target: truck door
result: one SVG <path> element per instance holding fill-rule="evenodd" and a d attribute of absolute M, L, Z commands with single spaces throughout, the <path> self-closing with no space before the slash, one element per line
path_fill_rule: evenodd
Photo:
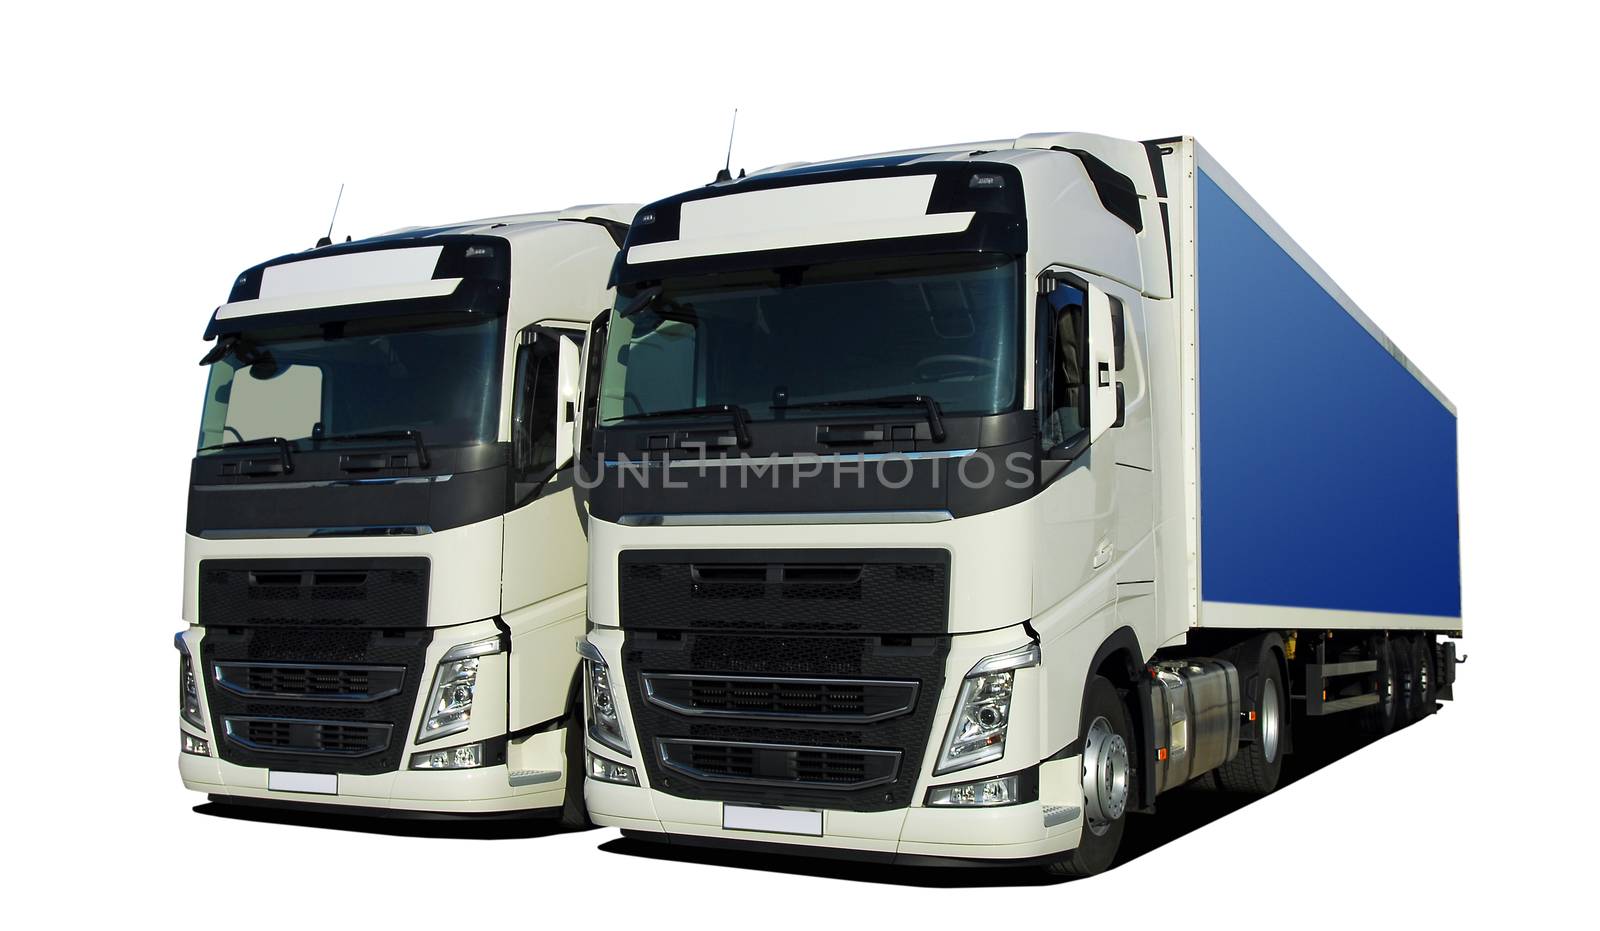
<path fill-rule="evenodd" d="M 1083 273 L 1061 272 L 1042 276 L 1036 305 L 1037 407 L 1042 448 L 1039 479 L 1043 486 L 1035 503 L 1033 596 L 1035 616 L 1049 612 L 1090 585 L 1095 588 L 1082 609 L 1087 616 L 1061 619 L 1071 627 L 1103 612 L 1117 610 L 1128 553 L 1149 537 L 1148 510 L 1130 512 L 1125 506 L 1149 473 L 1123 461 L 1122 445 L 1137 449 L 1139 441 L 1127 435 L 1128 398 L 1140 402 L 1140 415 L 1147 418 L 1144 392 L 1125 383 L 1129 370 L 1129 305 L 1138 295 Z"/>
<path fill-rule="evenodd" d="M 512 611 L 585 584 L 584 538 L 573 496 L 573 430 L 578 414 L 581 347 L 587 331 L 580 325 L 557 320 L 532 325 L 519 334 L 513 395 L 512 440 L 513 502 L 506 519 L 502 611 Z"/>

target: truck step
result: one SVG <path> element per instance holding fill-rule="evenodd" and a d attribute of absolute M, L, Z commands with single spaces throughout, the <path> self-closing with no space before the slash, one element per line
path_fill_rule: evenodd
<path fill-rule="evenodd" d="M 1372 673 L 1377 671 L 1377 661 L 1370 659 L 1353 661 L 1322 664 L 1319 668 L 1324 679 L 1336 676 L 1364 673 Z"/>
<path fill-rule="evenodd" d="M 1331 714 L 1355 709 L 1377 704 L 1379 697 L 1376 693 L 1369 693 L 1320 703 L 1320 710 L 1312 713 Z"/>

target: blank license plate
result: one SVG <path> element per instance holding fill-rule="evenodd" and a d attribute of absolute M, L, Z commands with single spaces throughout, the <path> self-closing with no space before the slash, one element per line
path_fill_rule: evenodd
<path fill-rule="evenodd" d="M 723 811 L 723 829 L 819 836 L 823 834 L 823 819 L 821 811 L 738 806 L 725 804 Z"/>
<path fill-rule="evenodd" d="M 337 795 L 337 774 L 302 773 L 296 772 L 268 771 L 268 789 L 274 791 L 278 791 Z"/>

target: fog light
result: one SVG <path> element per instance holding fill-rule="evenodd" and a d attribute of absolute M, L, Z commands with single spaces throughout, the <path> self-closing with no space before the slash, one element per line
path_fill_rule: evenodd
<path fill-rule="evenodd" d="M 206 739 L 194 736 L 186 732 L 180 731 L 181 739 L 180 749 L 184 753 L 201 756 L 210 757 L 209 743 Z"/>
<path fill-rule="evenodd" d="M 636 773 L 633 767 L 617 763 L 589 752 L 589 776 L 598 781 L 618 784 L 635 786 L 639 785 Z"/>
<path fill-rule="evenodd" d="M 482 767 L 484 758 L 484 744 L 480 742 L 471 744 L 413 754 L 409 767 L 414 770 L 456 770 Z"/>
<path fill-rule="evenodd" d="M 931 787 L 928 793 L 926 805 L 930 807 L 991 807 L 1008 805 L 1019 801 L 1019 779 L 1017 773 L 1008 776 L 962 784 Z"/>

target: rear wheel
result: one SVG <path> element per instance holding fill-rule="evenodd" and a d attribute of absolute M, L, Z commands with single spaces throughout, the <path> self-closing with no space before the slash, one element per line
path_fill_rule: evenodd
<path fill-rule="evenodd" d="M 1247 710 L 1254 713 L 1254 739 L 1241 745 L 1235 757 L 1215 771 L 1217 786 L 1225 791 L 1253 795 L 1269 794 L 1279 781 L 1284 753 L 1288 745 L 1289 709 L 1284 686 L 1282 668 L 1273 644 L 1279 640 L 1273 634 L 1256 642 L 1252 665 L 1241 669 L 1251 692 L 1246 696 Z"/>
<path fill-rule="evenodd" d="M 1083 811 L 1083 826 L 1079 846 L 1064 859 L 1048 866 L 1049 871 L 1057 875 L 1084 876 L 1096 874 L 1111 866 L 1124 833 L 1127 809 L 1132 790 L 1133 766 L 1137 744 L 1133 738 L 1125 707 L 1117 690 L 1103 677 L 1093 676 L 1087 685 L 1081 719 Z"/>
<path fill-rule="evenodd" d="M 1407 726 L 1415 721 L 1416 693 L 1419 686 L 1417 673 L 1416 652 L 1408 639 L 1396 638 L 1391 641 L 1397 689 L 1396 700 L 1395 725 L 1396 729 Z"/>
<path fill-rule="evenodd" d="M 1374 689 L 1378 698 L 1377 703 L 1363 710 L 1361 722 L 1363 732 L 1370 736 L 1383 737 L 1395 728 L 1398 712 L 1400 687 L 1396 671 L 1395 653 L 1391 642 L 1386 639 L 1379 639 L 1374 642 L 1373 657 L 1378 664 L 1374 675 Z"/>
<path fill-rule="evenodd" d="M 588 816 L 584 794 L 584 785 L 587 769 L 587 764 L 584 737 L 585 725 L 581 700 L 575 702 L 568 714 L 565 739 L 566 751 L 566 780 L 561 819 L 563 826 L 577 830 L 586 829 L 594 826 Z"/>
<path fill-rule="evenodd" d="M 1428 636 L 1418 636 L 1409 643 L 1409 663 L 1411 670 L 1411 689 L 1407 713 L 1410 721 L 1417 721 L 1431 713 L 1434 709 L 1436 676 L 1432 645 Z"/>

